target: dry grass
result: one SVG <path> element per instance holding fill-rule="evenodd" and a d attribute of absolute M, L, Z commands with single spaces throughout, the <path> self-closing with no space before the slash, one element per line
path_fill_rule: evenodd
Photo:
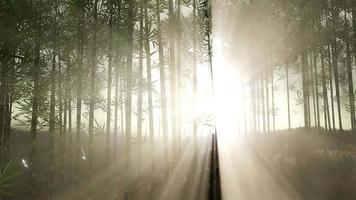
<path fill-rule="evenodd" d="M 317 129 L 296 129 L 289 131 L 282 131 L 253 139 L 250 144 L 262 160 L 274 170 L 279 173 L 294 186 L 304 199 L 356 199 L 356 134 L 347 131 L 339 132 L 328 132 Z"/>

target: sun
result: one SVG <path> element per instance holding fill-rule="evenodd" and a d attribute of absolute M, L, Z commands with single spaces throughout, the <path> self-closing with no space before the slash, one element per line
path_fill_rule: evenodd
<path fill-rule="evenodd" d="M 240 64 L 235 59 L 231 59 L 226 53 L 226 47 L 222 39 L 217 38 L 214 44 L 214 55 L 213 59 L 214 73 L 214 104 L 216 115 L 217 129 L 225 135 L 233 134 L 235 135 L 244 131 L 245 129 L 244 127 L 248 118 L 246 116 L 247 106 L 244 100 L 244 91 L 245 87 L 242 79 L 243 76 L 239 70 Z"/>

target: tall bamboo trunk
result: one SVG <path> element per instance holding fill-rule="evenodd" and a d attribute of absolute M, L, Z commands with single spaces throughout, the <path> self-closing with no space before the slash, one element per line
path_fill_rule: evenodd
<path fill-rule="evenodd" d="M 174 21 L 175 23 L 174 15 L 173 0 L 169 0 L 168 2 L 169 18 L 169 38 L 170 36 L 169 43 L 169 55 L 170 75 L 170 85 L 171 111 L 171 115 L 172 127 L 171 125 L 172 131 L 172 142 L 173 146 L 172 146 L 174 150 L 176 149 L 177 135 L 177 130 L 176 119 L 177 121 L 176 114 L 176 76 L 175 55 L 175 47 L 174 43 L 175 31 Z M 194 9 L 194 1 L 193 3 L 193 11 Z"/>
<path fill-rule="evenodd" d="M 63 132 L 64 134 L 63 125 L 63 99 L 62 80 L 62 67 L 59 54 L 60 54 L 59 49 L 58 51 L 58 93 L 59 115 L 59 145 L 60 157 L 60 161 L 59 166 L 60 174 L 61 176 L 61 164 L 64 162 L 62 162 L 63 148 Z M 62 178 L 62 176 L 59 177 Z"/>
<path fill-rule="evenodd" d="M 144 43 L 146 56 L 147 78 L 147 90 L 149 122 L 150 152 L 150 163 L 151 171 L 153 174 L 155 169 L 154 148 L 154 125 L 153 104 L 153 97 L 152 90 L 153 86 L 152 81 L 151 58 L 150 43 L 150 39 L 151 23 L 149 22 L 148 11 L 148 0 L 144 0 L 145 3 L 144 6 L 145 30 L 144 32 L 145 34 Z M 150 177 L 151 181 L 152 185 L 154 176 Z"/>
<path fill-rule="evenodd" d="M 109 22 L 108 26 L 109 30 L 108 45 L 108 72 L 107 77 L 108 75 L 107 86 L 107 101 L 106 132 L 106 139 L 105 158 L 106 174 L 105 178 L 106 190 L 106 194 L 109 195 L 109 179 L 110 177 L 109 170 L 110 162 L 109 164 L 110 148 L 110 142 L 111 122 L 111 100 L 112 94 L 111 96 L 112 90 L 112 58 L 113 50 L 112 46 L 113 36 L 112 37 L 113 32 L 112 28 L 113 22 L 113 4 L 112 0 L 109 0 L 108 4 L 109 14 Z"/>
<path fill-rule="evenodd" d="M 1 78 L 0 82 L 1 86 L 0 95 L 0 159 L 3 160 L 4 148 L 5 138 L 5 134 L 4 130 L 5 124 L 4 122 L 5 118 L 5 110 L 4 112 L 5 106 L 5 92 L 4 94 L 6 80 L 5 75 L 6 77 L 5 70 L 5 66 L 2 62 L 1 69 Z"/>
<path fill-rule="evenodd" d="M 352 36 L 352 43 L 354 55 L 355 64 L 356 62 L 356 1 L 352 1 L 352 5 L 351 3 L 352 9 L 351 8 L 352 14 L 352 33 L 353 31 Z M 356 121 L 355 121 L 354 122 L 354 128 L 356 128 Z M 354 121 L 355 120 L 356 117 L 355 115 Z M 350 43 L 350 38 L 349 41 Z"/>
<path fill-rule="evenodd" d="M 257 75 L 256 80 L 256 94 L 257 116 L 257 128 L 258 132 L 262 132 L 263 130 L 263 122 L 261 118 L 262 118 L 262 114 L 263 110 L 262 105 L 262 96 L 261 91 L 262 93 L 261 86 L 262 85 L 261 82 L 260 75 Z"/>
<path fill-rule="evenodd" d="M 166 144 L 168 140 L 168 133 L 167 114 L 166 95 L 166 91 L 165 74 L 163 45 L 162 40 L 160 12 L 159 6 L 160 4 L 160 0 L 156 0 L 156 9 L 157 21 L 157 25 L 158 39 L 157 37 L 158 42 L 159 58 L 159 63 L 160 79 L 161 103 L 161 114 L 162 126 L 163 138 Z"/>
<path fill-rule="evenodd" d="M 10 142 L 11 128 L 12 110 L 13 101 L 12 96 L 10 92 L 10 84 L 7 84 L 5 92 L 5 122 L 4 120 L 5 125 L 4 129 L 5 135 L 4 134 L 5 139 L 4 146 L 4 157 L 7 161 L 9 159 L 10 151 Z"/>
<path fill-rule="evenodd" d="M 302 74 L 302 78 L 303 88 L 302 86 L 303 94 L 303 99 L 304 117 L 304 126 L 307 128 L 309 128 L 309 116 L 308 101 L 308 97 L 309 99 L 307 88 L 308 88 L 307 81 L 307 70 L 305 52 L 303 52 L 301 56 Z"/>
<path fill-rule="evenodd" d="M 68 94 L 68 130 L 69 140 L 67 152 L 68 152 L 68 158 L 70 166 L 71 168 L 72 166 L 72 106 L 71 85 L 71 64 L 69 63 L 68 71 L 67 71 L 69 79 Z M 69 177 L 69 180 L 72 181 L 72 177 L 73 176 Z"/>
<path fill-rule="evenodd" d="M 192 41 L 193 45 L 192 54 L 193 58 L 192 67 L 192 76 L 193 96 L 193 104 L 194 108 L 193 125 L 193 164 L 192 169 L 196 169 L 197 164 L 198 148 L 198 137 L 197 133 L 198 129 L 198 115 L 196 107 L 197 107 L 198 93 L 198 87 L 197 66 L 197 24 L 198 22 L 196 18 L 197 12 L 197 0 L 192 0 L 193 6 L 193 24 Z"/>
<path fill-rule="evenodd" d="M 310 88 L 309 71 L 309 67 L 308 56 L 308 52 L 307 50 L 304 57 L 305 65 L 305 70 L 306 86 L 306 91 L 307 103 L 307 107 L 308 113 L 307 111 L 308 121 L 308 126 L 310 129 L 311 125 L 311 114 L 310 97 L 311 97 L 310 92 Z"/>
<path fill-rule="evenodd" d="M 262 117 L 263 133 L 267 132 L 266 131 L 266 108 L 265 103 L 264 88 L 265 83 L 264 85 L 264 79 L 263 72 L 260 76 L 261 84 L 261 90 L 260 88 L 261 94 L 262 110 Z"/>
<path fill-rule="evenodd" d="M 182 136 L 181 137 L 182 131 L 182 114 L 181 110 L 182 96 L 183 91 L 182 84 L 183 80 L 182 73 L 183 69 L 182 68 L 182 63 L 181 56 L 182 48 L 181 44 L 182 38 L 181 14 L 181 0 L 176 0 L 177 5 L 176 12 L 176 31 L 177 35 L 176 40 L 176 49 L 177 47 L 176 57 L 177 63 L 176 61 L 177 75 L 177 95 L 178 93 L 177 100 L 177 132 L 178 146 L 180 147 Z"/>
<path fill-rule="evenodd" d="M 115 76 L 114 80 L 115 84 L 114 105 L 115 103 L 114 110 L 114 138 L 113 151 L 114 165 L 116 166 L 117 159 L 117 144 L 118 128 L 118 124 L 119 112 L 118 114 L 119 108 L 119 70 L 119 64 L 116 64 L 115 69 Z M 116 170 L 115 170 L 115 175 L 117 174 Z M 117 168 L 115 166 L 115 169 Z M 116 179 L 116 176 L 114 176 L 115 177 Z"/>
<path fill-rule="evenodd" d="M 325 129 L 328 129 L 328 126 L 330 129 L 330 118 L 328 116 L 329 105 L 328 104 L 328 99 L 326 83 L 326 76 L 324 60 L 324 55 L 323 50 L 322 48 L 320 53 L 321 55 L 321 61 L 322 79 L 323 97 L 324 116 L 324 123 Z"/>
<path fill-rule="evenodd" d="M 40 61 L 41 40 L 42 34 L 41 24 L 42 20 L 41 7 L 40 5 L 38 8 L 38 15 L 36 19 L 35 25 L 36 31 L 35 35 L 34 62 L 32 73 L 33 88 L 32 105 L 31 129 L 31 146 L 30 155 L 29 170 L 30 176 L 29 185 L 30 195 L 30 199 L 36 199 L 35 178 L 36 177 L 35 170 L 36 162 L 35 164 L 36 148 L 36 139 L 38 119 L 38 113 L 40 89 L 40 80 L 39 71 L 41 70 Z"/>
<path fill-rule="evenodd" d="M 53 189 L 52 186 L 54 178 L 54 137 L 55 117 L 55 106 L 56 80 L 56 42 L 55 40 L 56 36 L 54 36 L 53 44 L 52 61 L 52 66 L 50 75 L 51 77 L 51 83 L 50 104 L 50 109 L 49 130 L 49 144 L 48 148 L 49 156 L 49 174 L 48 179 L 49 193 L 49 197 L 52 197 L 53 193 Z"/>
<path fill-rule="evenodd" d="M 117 60 L 115 68 L 115 98 L 114 119 L 114 146 L 113 150 L 114 162 L 115 166 L 117 163 L 116 164 L 117 156 L 116 158 L 117 151 L 117 145 L 118 127 L 118 123 L 119 113 L 118 115 L 120 98 L 121 91 L 119 91 L 121 86 L 119 79 L 119 71 L 121 63 L 120 56 L 120 48 L 117 48 L 116 51 L 116 58 Z M 121 14 L 121 2 L 120 0 L 117 4 L 117 10 L 118 20 L 122 19 L 121 18 L 120 16 Z M 120 30 L 120 26 L 118 24 L 117 28 L 117 32 L 121 31 Z M 116 171 L 115 169 L 115 174 L 117 174 Z"/>
<path fill-rule="evenodd" d="M 338 115 L 339 129 L 341 130 L 343 129 L 342 124 L 341 108 L 340 91 L 339 75 L 338 68 L 338 60 L 337 41 L 337 36 L 335 35 L 333 35 L 332 42 L 332 56 L 333 60 L 334 76 L 335 86 L 336 94 L 336 98 L 338 111 Z M 332 11 L 332 19 L 333 31 L 335 34 L 336 30 L 336 20 L 338 15 L 338 11 L 337 10 L 333 10 L 335 11 Z"/>
<path fill-rule="evenodd" d="M 288 64 L 286 60 L 285 63 L 285 67 L 286 79 L 286 83 L 287 99 L 287 103 L 288 119 L 288 128 L 290 131 L 291 127 L 291 121 L 290 106 L 290 95 L 289 86 L 290 88 L 289 83 L 289 73 Z M 272 73 L 273 75 L 273 72 Z"/>
<path fill-rule="evenodd" d="M 354 93 L 353 85 L 352 68 L 352 63 L 351 52 L 349 34 L 349 26 L 347 16 L 347 12 L 345 11 L 344 19 L 345 21 L 345 34 L 346 54 L 346 61 L 347 67 L 348 83 L 350 110 L 351 126 L 351 130 L 355 130 L 355 112 Z"/>
<path fill-rule="evenodd" d="M 147 0 L 145 0 L 144 14 L 145 22 L 145 49 L 146 57 L 147 77 L 147 85 L 148 99 L 148 103 L 149 123 L 149 127 L 150 137 L 152 141 L 154 138 L 154 124 L 153 107 L 153 103 L 152 86 L 153 88 L 152 81 L 151 61 L 150 42 L 150 26 L 148 16 Z"/>
<path fill-rule="evenodd" d="M 72 93 L 71 78 L 71 64 L 68 60 L 67 65 L 67 87 L 67 100 L 68 122 L 68 130 L 69 140 L 67 152 L 68 152 L 68 162 L 70 165 L 71 168 L 72 166 L 72 98 L 71 91 Z M 69 177 L 69 180 L 72 181 L 72 177 L 73 176 Z"/>
<path fill-rule="evenodd" d="M 63 130 L 61 135 L 60 133 L 60 160 L 59 164 L 60 176 L 60 181 L 62 186 L 64 182 L 64 172 L 65 166 L 64 168 L 65 162 L 65 142 L 67 127 L 67 121 L 68 99 L 67 80 L 65 80 L 64 83 L 64 100 L 63 98 L 64 107 L 62 110 L 62 87 L 60 87 L 60 111 L 61 115 L 63 112 Z M 59 45 L 58 46 L 58 62 L 60 77 L 59 79 L 62 80 L 61 71 L 61 66 L 62 68 L 61 61 L 61 53 Z M 60 82 L 60 85 L 62 85 L 62 82 Z"/>
<path fill-rule="evenodd" d="M 90 92 L 89 113 L 89 127 L 88 134 L 89 132 L 88 153 L 88 161 L 89 189 L 88 193 L 89 197 L 91 195 L 93 191 L 91 191 L 93 188 L 92 184 L 93 166 L 93 162 L 94 156 L 93 151 L 94 145 L 93 147 L 94 131 L 94 114 L 95 108 L 96 94 L 95 90 L 96 90 L 96 68 L 97 46 L 97 17 L 98 13 L 97 12 L 97 8 L 98 0 L 95 0 L 93 5 L 94 9 L 93 18 L 92 28 L 93 32 L 92 41 L 92 48 L 90 72 Z"/>
<path fill-rule="evenodd" d="M 317 122 L 317 127 L 320 127 L 320 115 L 319 98 L 319 91 L 318 74 L 317 61 L 317 57 L 315 49 L 313 51 L 313 55 L 314 63 L 313 61 L 314 67 L 314 73 L 315 85 L 316 101 L 316 106 Z"/>
<path fill-rule="evenodd" d="M 139 18 L 140 22 L 139 39 L 139 63 L 137 81 L 138 81 L 137 86 L 137 132 L 139 140 L 141 140 L 142 136 L 142 110 L 143 82 L 143 35 L 144 27 L 143 22 L 144 24 L 144 19 L 143 14 L 144 16 L 143 4 L 146 3 L 142 0 L 140 2 L 140 11 Z"/>
<path fill-rule="evenodd" d="M 343 129 L 342 124 L 341 108 L 340 93 L 339 73 L 338 70 L 338 59 L 336 47 L 336 41 L 335 39 L 333 40 L 332 51 L 333 65 L 334 79 L 336 94 L 336 100 L 338 112 L 338 116 L 339 128 L 341 130 Z"/>
<path fill-rule="evenodd" d="M 314 122 L 314 126 L 317 127 L 317 121 L 316 106 L 316 102 L 315 85 L 314 69 L 314 65 L 313 61 L 314 61 L 312 58 L 313 55 L 311 53 L 309 57 L 310 59 L 310 78 L 311 84 L 310 82 L 312 92 L 313 114 Z"/>
<path fill-rule="evenodd" d="M 166 78 L 164 62 L 164 52 L 162 38 L 161 23 L 160 12 L 161 14 L 160 8 L 160 4 L 161 0 L 156 0 L 157 32 L 158 51 L 159 55 L 159 62 L 160 84 L 160 90 L 161 112 L 161 118 L 163 141 L 164 148 L 163 155 L 163 163 L 164 167 L 167 167 L 168 159 L 168 131 L 167 112 L 167 102 L 166 97 L 167 99 L 166 90 Z"/>
<path fill-rule="evenodd" d="M 122 77 L 119 82 L 120 82 L 120 99 L 119 97 L 120 103 L 120 123 L 121 131 L 121 135 L 124 139 L 125 129 L 126 131 L 125 123 L 126 125 L 125 116 L 126 112 L 124 104 L 124 99 L 126 99 L 124 88 L 125 88 L 125 82 Z"/>
<path fill-rule="evenodd" d="M 2 135 L 0 147 L 1 148 L 0 155 L 0 159 L 1 159 L 0 163 L 7 162 L 9 159 L 9 149 L 10 127 L 12 125 L 7 122 L 11 119 L 11 113 L 9 113 L 10 100 L 9 87 L 10 83 L 9 82 L 10 78 L 9 76 L 9 72 L 11 64 L 10 53 L 10 49 L 6 48 L 4 57 L 3 58 L 3 62 L 1 62 L 2 66 L 1 67 L 1 92 L 0 90 L 1 95 L 0 99 L 1 113 L 0 111 L 1 116 L 0 121 L 1 119 L 1 125 L 0 127 Z"/>
<path fill-rule="evenodd" d="M 10 73 L 11 66 L 14 64 L 12 59 L 10 58 L 11 50 L 8 46 L 3 49 L 3 54 L 1 62 L 0 75 L 1 78 L 0 83 L 0 143 L 0 163 L 7 162 L 9 158 L 9 143 L 11 127 L 11 123 L 8 122 L 11 121 L 11 109 L 12 105 L 11 94 L 11 84 L 9 80 L 11 80 L 11 75 L 14 77 L 14 67 L 11 74 Z"/>
<path fill-rule="evenodd" d="M 69 65 L 67 73 L 68 73 L 67 76 L 69 77 L 68 84 L 69 84 L 68 89 L 68 129 L 69 141 L 69 145 L 68 150 L 70 154 L 71 152 L 72 136 L 72 98 L 71 93 L 72 89 L 71 84 L 71 66 Z"/>
<path fill-rule="evenodd" d="M 271 63 L 271 93 L 272 103 L 271 107 L 272 113 L 272 123 L 273 131 L 276 131 L 275 124 L 275 105 L 274 84 L 274 76 L 273 63 Z M 288 106 L 289 108 L 289 81 L 287 84 L 287 98 Z M 289 128 L 290 126 L 290 113 L 288 108 L 288 122 Z M 287 70 L 287 75 L 288 73 L 288 68 Z"/>
<path fill-rule="evenodd" d="M 125 169 L 127 172 L 125 178 L 124 198 L 129 199 L 129 186 L 127 183 L 127 179 L 130 177 L 131 171 L 129 167 L 130 163 L 130 159 L 131 151 L 130 153 L 131 143 L 130 145 L 131 137 L 131 131 L 132 97 L 132 82 L 133 76 L 132 72 L 133 64 L 133 47 L 134 21 L 133 19 L 134 15 L 134 1 L 130 0 L 127 0 L 128 5 L 127 20 L 127 52 L 127 72 L 126 77 L 127 75 L 126 88 L 126 104 L 125 109 L 126 123 L 125 130 L 126 128 L 125 135 Z"/>
<path fill-rule="evenodd" d="M 66 67 L 67 65 L 65 82 L 66 86 L 65 89 L 66 107 L 67 119 L 66 123 L 68 128 L 66 133 L 69 135 L 69 139 L 71 142 L 71 126 L 72 128 L 71 121 L 71 64 L 69 60 L 68 59 L 66 63 Z M 70 150 L 69 148 L 68 150 Z M 70 149 L 70 146 L 69 147 Z"/>
<path fill-rule="evenodd" d="M 328 46 L 328 58 L 329 72 L 329 76 L 330 94 L 330 98 L 331 110 L 332 108 L 331 113 L 330 115 L 329 109 L 327 113 L 328 119 L 329 122 L 330 122 L 330 117 L 331 115 L 332 124 L 332 129 L 335 130 L 335 116 L 334 99 L 334 95 L 333 78 L 333 66 L 331 56 L 331 49 L 329 44 Z M 331 128 L 331 124 L 329 123 L 329 128 L 330 130 Z"/>
<path fill-rule="evenodd" d="M 129 8 L 128 9 L 127 24 L 128 28 L 127 33 L 127 39 L 128 43 L 127 50 L 127 71 L 126 92 L 126 104 L 125 108 L 126 122 L 126 126 L 125 137 L 126 137 L 125 146 L 128 148 L 125 150 L 129 150 L 131 134 L 131 123 L 132 101 L 132 75 L 133 57 L 132 52 L 133 54 L 133 41 L 134 23 L 133 19 L 134 13 L 134 2 L 130 0 L 128 0 L 128 4 Z"/>
<path fill-rule="evenodd" d="M 61 141 L 62 150 L 61 157 L 61 180 L 63 184 L 64 182 L 65 174 L 64 169 L 65 171 L 65 164 L 68 162 L 65 162 L 66 154 L 66 142 L 67 134 L 70 134 L 69 123 L 70 116 L 68 115 L 71 113 L 69 109 L 70 107 L 70 63 L 68 62 L 67 61 L 65 74 L 64 93 L 64 118 L 63 123 L 64 121 L 63 128 L 63 137 Z M 60 53 L 59 51 L 58 57 L 60 63 L 61 58 Z"/>
<path fill-rule="evenodd" d="M 38 19 L 38 21 L 36 25 L 37 27 L 37 32 L 35 40 L 35 52 L 34 65 L 32 73 L 33 87 L 32 108 L 31 128 L 31 131 L 32 135 L 35 135 L 37 130 L 38 118 L 39 95 L 40 89 L 40 82 L 39 84 L 40 79 L 39 75 L 40 65 L 40 47 L 41 27 L 40 22 L 41 24 L 41 19 Z"/>
<path fill-rule="evenodd" d="M 78 187 L 79 181 L 79 166 L 81 158 L 81 144 L 80 137 L 81 129 L 82 97 L 83 84 L 82 81 L 83 68 L 84 40 L 84 24 L 83 20 L 84 16 L 84 5 L 80 5 L 78 9 L 79 11 L 79 16 L 77 20 L 77 33 L 78 31 L 77 45 L 78 59 L 77 57 L 78 62 L 77 77 L 77 92 L 76 99 L 77 103 L 76 114 L 76 152 L 75 169 L 76 183 L 76 187 Z M 81 1 L 82 3 L 85 1 Z"/>
<path fill-rule="evenodd" d="M 270 102 L 269 97 L 270 99 L 269 92 L 269 85 L 268 74 L 268 70 L 265 74 L 265 78 L 266 84 L 265 83 L 266 97 L 266 105 L 267 117 L 266 115 L 267 119 L 267 131 L 269 134 L 270 130 Z"/>

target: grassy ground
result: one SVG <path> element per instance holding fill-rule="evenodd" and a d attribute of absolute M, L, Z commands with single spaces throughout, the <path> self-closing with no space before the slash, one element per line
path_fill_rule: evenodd
<path fill-rule="evenodd" d="M 140 145 L 134 137 L 131 143 L 130 157 L 128 160 L 123 138 L 118 137 L 116 150 L 113 147 L 113 140 L 111 144 L 108 162 L 106 161 L 105 134 L 94 136 L 93 162 L 92 175 L 89 174 L 88 135 L 81 133 L 80 154 L 79 160 L 76 156 L 75 134 L 73 134 L 71 143 L 67 133 L 65 141 L 65 153 L 61 155 L 59 134 L 55 133 L 55 139 L 53 172 L 50 171 L 49 142 L 47 132 L 41 132 L 37 135 L 36 148 L 33 186 L 35 191 L 35 199 L 96 199 L 100 200 L 113 199 L 140 199 L 145 200 L 154 199 L 171 200 L 178 199 L 202 200 L 207 199 L 208 194 L 210 149 L 211 139 L 210 134 L 199 138 L 199 147 L 197 152 L 193 150 L 192 138 L 186 136 L 177 150 L 173 150 L 171 142 L 167 146 L 163 145 L 161 140 L 154 141 L 154 143 L 149 142 L 147 138 Z M 17 200 L 30 199 L 30 166 L 31 135 L 27 132 L 17 132 L 12 134 L 10 147 L 11 155 L 18 155 L 17 169 L 22 173 L 14 179 L 10 192 L 12 196 L 4 198 Z M 83 158 L 82 148 L 86 159 Z M 53 173 L 53 180 L 49 179 Z M 77 163 L 79 170 L 75 169 Z"/>
<path fill-rule="evenodd" d="M 105 166 L 105 139 L 104 135 L 95 136 L 94 147 L 93 176 L 92 181 L 88 177 L 88 160 L 83 159 L 75 160 L 75 138 L 70 145 L 67 135 L 64 165 L 60 155 L 59 144 L 55 142 L 54 180 L 49 182 L 48 139 L 45 132 L 38 134 L 35 173 L 36 199 L 85 199 L 89 191 L 92 199 L 123 199 L 126 187 L 129 191 L 129 199 L 192 199 L 207 199 L 210 152 L 210 137 L 202 136 L 199 140 L 198 152 L 194 152 L 191 138 L 186 138 L 178 153 L 173 154 L 171 148 L 165 149 L 161 143 L 155 143 L 154 153 L 151 153 L 151 145 L 147 140 L 140 146 L 133 138 L 132 145 L 132 157 L 130 165 L 125 166 L 124 144 L 122 138 L 118 137 L 116 165 L 112 147 L 110 151 L 110 166 Z M 235 190 L 248 191 L 258 191 L 265 190 L 261 194 L 268 194 L 267 190 L 273 189 L 268 183 L 276 183 L 281 186 L 286 183 L 299 195 L 290 195 L 291 199 L 338 199 L 356 199 L 356 134 L 348 132 L 328 132 L 317 129 L 295 129 L 290 131 L 283 131 L 262 135 L 248 139 L 248 148 L 242 146 L 241 150 L 249 153 L 242 154 L 241 151 L 234 151 L 232 156 L 239 156 L 238 162 L 232 164 L 240 165 L 238 178 L 241 184 Z M 6 199 L 28 199 L 30 193 L 28 187 L 30 171 L 23 165 L 22 158 L 29 163 L 30 134 L 26 132 L 19 132 L 12 135 L 11 142 L 11 155 L 19 155 L 18 167 L 21 171 L 21 175 L 17 177 L 11 191 L 13 196 Z M 88 157 L 87 142 L 87 136 L 83 133 L 81 146 Z M 263 170 L 263 172 L 254 174 L 262 177 L 248 176 L 249 169 L 256 171 Z M 251 192 L 245 199 L 255 199 L 256 195 Z M 80 163 L 78 173 L 74 170 L 76 162 Z M 53 196 L 49 198 L 49 187 L 53 187 Z M 106 185 L 106 174 L 109 174 L 109 186 Z M 274 181 L 267 180 L 261 176 L 271 177 Z M 167 156 L 170 164 L 166 165 L 166 156 Z M 76 182 L 77 173 L 80 179 Z M 62 174 L 62 166 L 64 166 L 64 174 Z M 284 186 L 279 189 L 284 190 Z"/>
<path fill-rule="evenodd" d="M 264 164 L 274 176 L 280 175 L 294 187 L 303 199 L 356 199 L 356 133 L 344 131 L 329 132 L 317 129 L 296 129 L 289 131 L 282 131 L 263 136 L 250 140 L 250 144 Z"/>

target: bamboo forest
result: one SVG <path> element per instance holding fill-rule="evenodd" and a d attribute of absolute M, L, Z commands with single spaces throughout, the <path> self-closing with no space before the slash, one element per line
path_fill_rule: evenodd
<path fill-rule="evenodd" d="M 330 200 L 356 199 L 356 110 L 355 106 L 356 70 L 356 0 L 0 0 L 0 199 L 29 200 L 45 199 L 96 200 L 295 200 L 311 199 Z"/>

